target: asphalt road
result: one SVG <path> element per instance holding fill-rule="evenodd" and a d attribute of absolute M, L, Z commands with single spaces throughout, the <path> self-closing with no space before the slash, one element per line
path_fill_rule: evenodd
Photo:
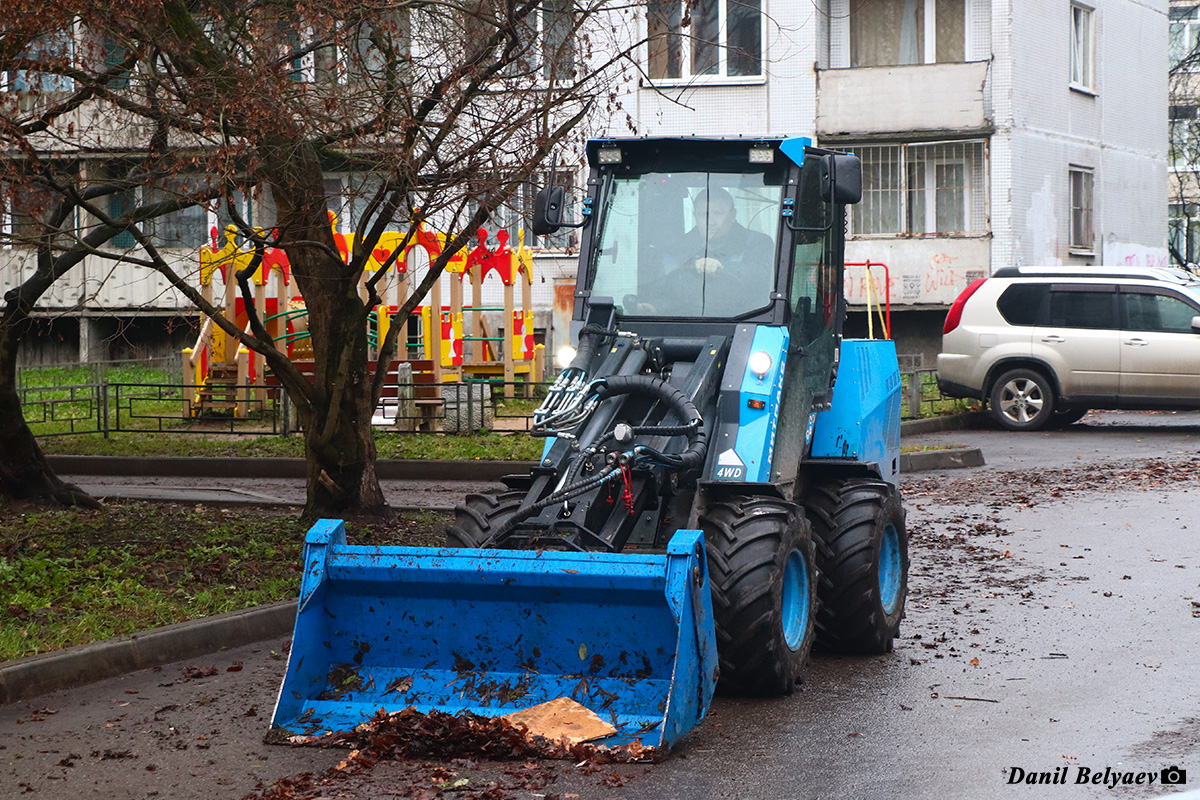
<path fill-rule="evenodd" d="M 476 797 L 492 781 L 511 788 L 494 792 L 497 797 L 664 798 L 1075 798 L 1108 796 L 1104 786 L 1077 783 L 1082 772 L 1155 782 L 1116 787 L 1124 797 L 1156 797 L 1180 787 L 1159 786 L 1161 768 L 1176 765 L 1200 781 L 1200 414 L 1094 414 L 1064 432 L 1018 435 L 990 430 L 956 431 L 906 439 L 906 443 L 979 445 L 988 461 L 987 467 L 916 475 L 904 480 L 912 559 L 908 615 L 894 654 L 868 658 L 816 657 L 803 688 L 791 697 L 757 701 L 718 698 L 708 717 L 663 764 L 594 768 L 556 762 L 529 765 L 386 763 L 347 778 L 345 770 L 311 796 L 366 798 L 434 797 L 436 784 L 469 781 L 445 797 Z M 197 798 L 239 797 L 279 777 L 334 767 L 346 753 L 261 744 L 282 672 L 282 642 L 270 642 L 0 708 L 0 796 L 145 797 Z M 1011 783 L 1023 773 L 1066 778 L 1065 786 Z"/>

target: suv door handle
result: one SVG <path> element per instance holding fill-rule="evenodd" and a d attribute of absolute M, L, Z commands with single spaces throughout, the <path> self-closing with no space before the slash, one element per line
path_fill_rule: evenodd
<path fill-rule="evenodd" d="M 1061 343 L 1065 341 L 1065 337 L 1057 335 L 1049 335 L 1042 337 L 1041 341 L 1045 343 Z"/>
<path fill-rule="evenodd" d="M 1128 346 L 1140 347 L 1149 345 L 1149 341 L 1144 339 L 1135 337 L 1125 341 L 1124 344 Z"/>

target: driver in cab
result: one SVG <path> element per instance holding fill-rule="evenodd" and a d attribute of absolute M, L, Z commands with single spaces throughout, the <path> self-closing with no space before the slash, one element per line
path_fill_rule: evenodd
<path fill-rule="evenodd" d="M 743 226 L 737 219 L 737 209 L 732 195 L 722 187 L 699 192 L 693 202 L 695 226 L 686 233 L 668 261 L 668 274 L 637 299 L 637 313 L 679 316 L 733 317 L 766 305 L 774 283 L 774 242 L 770 236 Z"/>

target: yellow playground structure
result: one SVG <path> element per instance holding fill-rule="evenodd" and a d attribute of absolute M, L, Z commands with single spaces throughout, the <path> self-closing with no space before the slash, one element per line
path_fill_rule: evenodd
<path fill-rule="evenodd" d="M 531 385 L 543 379 L 544 346 L 535 344 L 532 299 L 532 252 L 524 243 L 524 230 L 518 230 L 518 247 L 510 249 L 508 231 L 501 229 L 495 234 L 496 246 L 489 248 L 487 230 L 477 230 L 478 246 L 455 253 L 445 267 L 449 277 L 449 305 L 442 305 L 442 281 L 434 282 L 426 305 L 416 307 L 421 333 L 414 340 L 403 334 L 397 338 L 397 355 L 388 371 L 394 377 L 400 363 L 409 363 L 414 382 L 433 384 L 464 382 L 502 382 L 504 397 L 512 397 L 518 381 Z M 213 320 L 203 317 L 195 346 L 183 351 L 186 414 L 195 417 L 214 412 L 245 418 L 255 401 L 265 398 L 269 387 L 278 385 L 265 371 L 261 356 L 235 344 Z M 276 342 L 304 372 L 312 370 L 304 298 L 293 290 L 286 252 L 277 248 L 267 248 L 261 265 L 251 278 L 255 287 L 253 306 Z M 249 319 L 234 276 L 249 265 L 253 251 L 238 247 L 236 230 L 232 225 L 223 232 L 224 244 L 213 227 L 211 244 L 201 247 L 199 278 L 203 298 L 213 303 L 218 278 L 222 285 L 222 302 L 214 302 L 241 330 L 248 330 Z M 410 277 L 440 256 L 446 247 L 446 234 L 428 231 L 420 225 L 392 266 L 393 275 L 377 286 L 383 301 L 377 308 L 368 334 L 373 355 L 388 332 L 392 315 L 409 297 Z M 404 242 L 404 232 L 388 231 L 381 237 L 367 262 L 360 291 L 367 298 L 366 283 Z M 484 306 L 484 280 L 494 271 L 503 283 L 503 306 Z M 336 215 L 330 214 L 335 240 L 344 260 L 353 254 L 353 236 L 336 232 Z M 470 276 L 472 305 L 464 306 L 463 280 Z M 501 314 L 502 336 L 488 325 L 489 315 Z M 464 335 L 464 314 L 469 315 L 470 335 Z M 521 285 L 520 308 L 516 308 L 516 286 Z"/>

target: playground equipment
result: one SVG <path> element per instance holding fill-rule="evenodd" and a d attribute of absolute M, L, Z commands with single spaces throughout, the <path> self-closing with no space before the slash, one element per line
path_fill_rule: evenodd
<path fill-rule="evenodd" d="M 241 347 L 207 316 L 202 316 L 199 335 L 194 346 L 183 350 L 183 384 L 194 387 L 194 391 L 185 392 L 184 411 L 187 417 L 198 416 L 207 411 L 232 411 L 237 418 L 246 418 L 251 397 L 250 385 L 263 386 L 262 356 Z M 231 225 L 223 232 L 225 243 L 218 247 L 219 233 L 215 225 L 211 231 L 212 244 L 202 246 L 200 252 L 200 280 L 202 297 L 210 304 L 215 304 L 214 278 L 221 275 L 223 287 L 221 306 L 224 318 L 233 320 L 240 329 L 247 329 L 249 320 L 243 298 L 238 295 L 236 274 L 249 266 L 253 254 L 236 246 L 237 228 Z M 290 275 L 286 256 L 280 249 L 267 249 L 262 263 L 250 278 L 255 288 L 253 305 L 273 336 L 279 336 L 281 328 L 291 315 L 287 290 L 290 283 Z M 275 297 L 267 297 L 267 285 L 271 274 L 275 275 Z"/>
<path fill-rule="evenodd" d="M 487 230 L 478 230 L 479 245 L 469 252 L 459 251 L 449 259 L 444 270 L 450 275 L 450 305 L 443 305 L 441 280 L 431 286 L 428 304 L 417 308 L 422 333 L 417 349 L 405 334 L 397 338 L 397 360 L 408 363 L 422 384 L 503 378 L 506 396 L 512 396 L 512 383 L 519 377 L 535 382 L 541 380 L 541 347 L 534 345 L 531 291 L 533 258 L 522 237 L 516 251 L 507 248 L 508 232 L 498 231 L 496 250 L 487 249 Z M 224 331 L 205 317 L 195 346 L 184 351 L 184 382 L 199 387 L 185 399 L 185 413 L 194 417 L 207 410 L 232 411 L 238 417 L 245 417 L 251 391 L 244 387 L 263 384 L 262 356 L 232 345 Z M 447 236 L 427 230 L 420 221 L 406 243 L 406 232 L 385 231 L 367 261 L 360 290 L 365 301 L 367 294 L 366 284 L 400 246 L 404 248 L 393 263 L 391 275 L 376 287 L 382 299 L 367 335 L 374 354 L 388 332 L 392 315 L 408 299 L 410 274 L 418 267 L 417 254 L 428 264 L 445 252 Z M 290 281 L 287 253 L 278 248 L 265 248 L 262 267 L 252 276 L 256 287 L 254 305 L 277 343 L 285 347 L 291 359 L 303 362 L 312 358 L 303 297 L 287 295 Z M 215 275 L 223 277 L 223 314 L 245 330 L 248 322 L 243 301 L 238 295 L 234 274 L 249 265 L 253 253 L 236 245 L 236 229 L 231 225 L 224 233 L 225 244 L 219 246 L 215 227 L 212 244 L 200 248 L 200 282 L 205 299 L 213 302 Z M 503 307 L 484 307 L 482 299 L 482 280 L 494 270 L 505 284 Z M 503 337 L 488 337 L 483 312 L 501 312 L 509 333 Z M 336 232 L 337 216 L 329 215 L 339 253 L 348 260 L 354 249 L 353 236 Z M 463 279 L 471 275 L 473 306 L 463 308 Z M 514 284 L 522 277 L 522 307 L 514 308 Z M 464 312 L 470 312 L 474 335 L 464 336 Z M 266 288 L 271 273 L 277 277 L 274 297 L 267 297 Z M 474 345 L 470 355 L 463 357 L 466 343 Z M 428 405 L 430 397 L 416 401 Z"/>
<path fill-rule="evenodd" d="M 861 197 L 861 165 L 854 155 L 814 148 L 807 139 L 717 140 L 593 140 L 572 326 L 579 348 L 535 415 L 534 434 L 546 438 L 541 460 L 529 474 L 509 476 L 502 494 L 470 495 L 458 509 L 447 540 L 460 551 L 348 546 L 337 522 L 325 521 L 310 531 L 294 639 L 272 726 L 287 736 L 348 728 L 381 710 L 461 710 L 497 717 L 567 696 L 612 723 L 615 732 L 598 742 L 669 747 L 705 715 L 717 676 L 728 692 L 768 695 L 792 692 L 815 640 L 844 653 L 888 653 L 904 613 L 908 561 L 905 516 L 898 493 L 900 380 L 893 341 L 842 339 L 845 205 Z M 535 208 L 535 231 L 549 233 L 564 223 L 562 189 L 540 191 Z M 724 198 L 733 208 L 709 213 Z"/>
<path fill-rule="evenodd" d="M 532 252 L 525 244 L 525 230 L 518 229 L 518 246 L 514 251 L 508 247 L 509 232 L 502 229 L 496 232 L 497 247 L 492 251 L 487 248 L 487 231 L 481 228 L 478 232 L 479 245 L 471 251 L 467 260 L 472 286 L 472 304 L 471 309 L 472 335 L 465 339 L 472 342 L 471 356 L 463 366 L 464 372 L 474 378 L 492 379 L 503 377 L 505 397 L 513 396 L 513 385 L 519 374 L 527 381 L 540 382 L 542 378 L 541 352 L 534 343 L 532 299 Z M 493 271 L 500 279 L 504 288 L 504 303 L 502 308 L 488 308 L 483 305 L 483 283 Z M 485 311 L 502 311 L 508 334 L 504 337 L 489 336 L 483 317 Z M 518 282 L 521 288 L 521 309 L 515 309 L 515 286 Z M 490 346 L 492 342 L 502 342 L 502 359 L 493 358 L 496 349 Z"/>

